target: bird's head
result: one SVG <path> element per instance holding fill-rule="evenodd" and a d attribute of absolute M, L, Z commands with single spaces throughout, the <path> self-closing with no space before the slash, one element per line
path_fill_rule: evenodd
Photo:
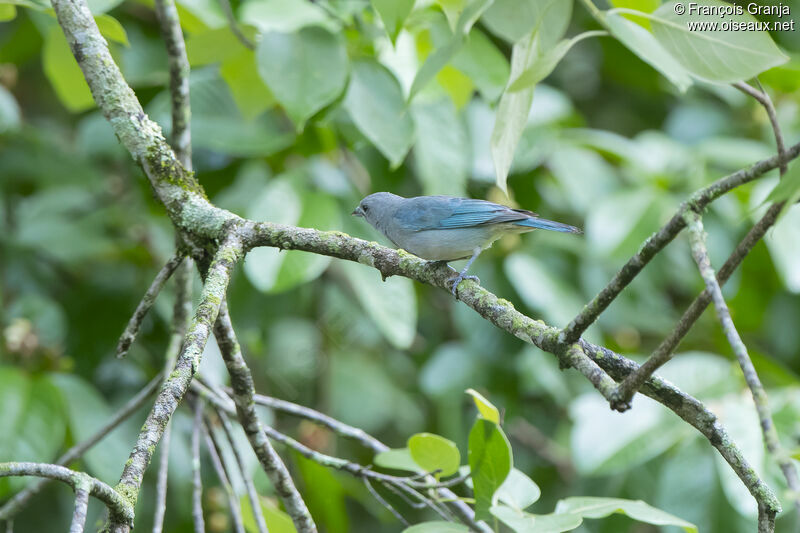
<path fill-rule="evenodd" d="M 377 227 L 377 222 L 381 219 L 383 215 L 392 211 L 392 207 L 396 202 L 402 198 L 391 193 L 385 192 L 379 192 L 367 196 L 363 199 L 352 213 L 353 216 L 363 217 L 372 225 Z"/>

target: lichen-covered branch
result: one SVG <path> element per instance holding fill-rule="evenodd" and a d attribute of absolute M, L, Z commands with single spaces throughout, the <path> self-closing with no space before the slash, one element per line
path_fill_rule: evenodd
<path fill-rule="evenodd" d="M 229 511 L 233 524 L 233 528 L 234 533 L 245 533 L 239 501 L 233 489 L 229 472 L 225 462 L 222 456 L 222 450 L 216 437 L 208 420 L 204 417 L 201 424 L 202 429 L 206 442 L 206 446 L 215 471 L 219 480 L 225 491 L 228 502 Z"/>
<path fill-rule="evenodd" d="M 174 254 L 160 270 L 147 290 L 139 303 L 120 338 L 116 350 L 116 354 L 118 358 L 122 358 L 126 356 L 129 349 L 136 337 L 143 321 L 163 287 L 175 270 L 180 264 L 183 258 L 181 254 Z"/>
<path fill-rule="evenodd" d="M 144 473 L 163 434 L 165 428 L 175 410 L 187 391 L 192 378 L 196 372 L 207 340 L 217 316 L 229 282 L 232 268 L 241 256 L 241 243 L 234 238 L 222 243 L 209 266 L 198 306 L 191 326 L 186 336 L 174 369 L 162 386 L 154 405 L 138 437 L 137 442 L 124 468 L 117 490 L 125 496 L 133 507 L 136 503 Z"/>
<path fill-rule="evenodd" d="M 268 530 L 259 499 L 259 497 L 252 478 L 247 468 L 241 452 L 235 440 L 233 432 L 233 428 L 226 414 L 220 409 L 215 406 L 214 407 L 230 447 L 235 459 L 244 484 L 255 522 L 259 533 L 268 533 Z"/>
<path fill-rule="evenodd" d="M 89 494 L 104 503 L 115 520 L 130 524 L 133 520 L 133 506 L 122 495 L 105 483 L 82 472 L 77 472 L 63 466 L 43 463 L 23 462 L 6 462 L 0 464 L 0 478 L 12 476 L 32 476 L 46 478 L 63 482 L 75 490 L 82 489 L 87 490 Z"/>
<path fill-rule="evenodd" d="M 265 472 L 271 480 L 287 511 L 299 533 L 313 533 L 318 530 L 285 465 L 264 434 L 261 423 L 256 412 L 254 399 L 255 391 L 252 375 L 242 356 L 240 347 L 235 335 L 225 301 L 223 300 L 219 316 L 214 325 L 214 332 L 216 339 L 230 376 L 238 418 Z"/>
<path fill-rule="evenodd" d="M 170 84 L 172 128 L 172 145 L 176 156 L 185 169 L 192 171 L 192 164 L 191 135 L 190 131 L 191 111 L 189 95 L 190 88 L 189 81 L 190 68 L 177 10 L 174 0 L 155 0 L 154 6 L 161 30 L 161 34 L 166 46 L 170 73 Z"/>
<path fill-rule="evenodd" d="M 693 194 L 688 200 L 682 203 L 675 215 L 657 232 L 647 239 L 636 254 L 618 271 L 612 279 L 582 310 L 559 335 L 559 342 L 569 344 L 574 343 L 648 263 L 659 252 L 686 226 L 682 215 L 690 209 L 701 211 L 711 202 L 734 188 L 751 181 L 771 170 L 800 155 L 800 142 L 791 147 L 782 155 L 778 155 L 760 161 L 746 169 L 741 170 L 720 179 Z"/>
<path fill-rule="evenodd" d="M 711 296 L 708 290 L 703 290 L 686 310 L 674 328 L 653 352 L 647 360 L 634 372 L 628 375 L 618 388 L 617 393 L 621 402 L 629 405 L 634 394 L 641 388 L 642 384 L 654 374 L 658 368 L 671 359 L 677 346 L 701 315 L 711 301 Z M 724 285 L 739 265 L 775 222 L 784 204 L 780 203 L 770 207 L 765 215 L 753 226 L 745 237 L 737 246 L 717 273 L 717 280 L 720 285 Z"/>
<path fill-rule="evenodd" d="M 88 508 L 89 494 L 88 489 L 89 488 L 80 483 L 75 489 L 75 500 L 73 516 L 69 531 L 71 533 L 83 533 L 85 525 Z"/>
<path fill-rule="evenodd" d="M 164 375 L 159 374 L 154 378 L 140 391 L 120 408 L 112 418 L 87 439 L 75 445 L 55 460 L 55 464 L 62 466 L 69 464 L 79 458 L 135 412 L 146 402 L 157 389 Z M 28 501 L 42 490 L 53 479 L 48 478 L 38 480 L 18 493 L 5 504 L 0 510 L 0 520 L 8 520 L 21 510 Z"/>
<path fill-rule="evenodd" d="M 714 304 L 720 322 L 726 337 L 735 354 L 753 398 L 766 446 L 779 465 L 791 490 L 795 493 L 794 497 L 796 505 L 800 505 L 797 501 L 800 484 L 797 472 L 788 455 L 781 444 L 770 411 L 767 394 L 762 384 L 743 341 L 736 328 L 709 259 L 703 225 L 700 215 L 690 211 L 686 216 L 689 227 L 689 233 L 692 254 Z"/>
<path fill-rule="evenodd" d="M 192 520 L 195 533 L 205 533 L 205 524 L 202 503 L 203 489 L 201 471 L 200 444 L 200 439 L 203 422 L 203 400 L 198 400 L 193 407 L 194 413 L 191 438 L 192 491 Z"/>

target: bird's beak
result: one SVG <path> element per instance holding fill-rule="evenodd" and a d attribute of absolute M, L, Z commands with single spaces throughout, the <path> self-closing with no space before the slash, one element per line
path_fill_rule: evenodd
<path fill-rule="evenodd" d="M 359 206 L 350 214 L 353 216 L 363 217 L 364 215 L 364 213 L 360 206 Z"/>

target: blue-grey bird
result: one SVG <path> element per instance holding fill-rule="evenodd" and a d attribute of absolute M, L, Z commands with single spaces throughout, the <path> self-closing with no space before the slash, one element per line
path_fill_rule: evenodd
<path fill-rule="evenodd" d="M 365 197 L 352 214 L 364 218 L 397 246 L 421 258 L 443 263 L 463 259 L 469 259 L 465 267 L 448 280 L 452 293 L 457 296 L 456 289 L 463 279 L 472 279 L 479 283 L 477 276 L 467 276 L 466 272 L 481 252 L 506 233 L 523 233 L 538 229 L 580 234 L 581 230 L 573 226 L 540 218 L 535 213 L 482 200 L 442 196 L 425 196 L 406 198 L 387 192 L 378 192 Z"/>

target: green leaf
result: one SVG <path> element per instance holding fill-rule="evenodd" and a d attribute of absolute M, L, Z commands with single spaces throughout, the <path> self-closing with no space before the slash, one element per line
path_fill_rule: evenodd
<path fill-rule="evenodd" d="M 516 43 L 538 27 L 541 42 L 544 49 L 549 48 L 559 41 L 566 31 L 572 12 L 572 0 L 495 0 L 494 4 L 482 15 L 482 21 L 489 29 L 493 33 L 512 43 Z"/>
<path fill-rule="evenodd" d="M 414 0 L 371 0 L 372 7 L 377 11 L 392 42 L 394 44 L 406 18 L 410 14 L 414 4 Z"/>
<path fill-rule="evenodd" d="M 0 134 L 16 130 L 21 126 L 21 112 L 18 103 L 13 94 L 4 87 L 0 85 Z"/>
<path fill-rule="evenodd" d="M 296 533 L 296 529 L 290 516 L 281 510 L 268 498 L 260 498 L 261 509 L 267 526 L 270 533 Z M 243 524 L 247 533 L 259 533 L 259 530 L 251 511 L 242 513 Z M 240 505 L 242 509 L 250 509 L 249 504 L 249 500 L 245 495 L 240 500 Z"/>
<path fill-rule="evenodd" d="M 562 514 L 535 515 L 503 505 L 493 506 L 490 511 L 493 515 L 517 533 L 529 533 L 534 531 L 537 533 L 559 533 L 572 530 L 580 526 L 582 522 L 582 518 L 578 515 Z"/>
<path fill-rule="evenodd" d="M 191 66 L 199 66 L 228 61 L 240 56 L 243 51 L 249 51 L 227 26 L 191 34 L 186 40 L 187 57 Z M 242 26 L 241 30 L 245 36 L 252 40 L 255 38 L 256 32 L 252 26 Z"/>
<path fill-rule="evenodd" d="M 769 194 L 764 203 L 773 203 L 786 202 L 779 215 L 779 219 L 785 215 L 788 209 L 794 206 L 800 197 L 800 164 L 793 162 L 788 168 L 786 173 L 780 180 L 773 190 Z"/>
<path fill-rule="evenodd" d="M 634 54 L 657 70 L 675 85 L 681 92 L 685 92 L 692 84 L 692 79 L 687 71 L 659 42 L 652 34 L 640 25 L 617 13 L 609 12 L 603 17 L 609 32 Z"/>
<path fill-rule="evenodd" d="M 267 32 L 263 35 L 256 52 L 259 73 L 276 99 L 286 110 L 297 126 L 301 131 L 306 120 L 315 113 L 330 103 L 341 94 L 347 81 L 348 63 L 347 54 L 342 36 L 318 27 L 306 27 L 294 33 Z"/>
<path fill-rule="evenodd" d="M 203 32 L 211 28 L 216 28 L 227 26 L 227 21 L 221 7 L 220 3 L 213 0 L 178 0 L 177 4 L 179 19 L 184 30 L 189 33 Z M 113 1 L 118 2 L 121 0 L 114 0 Z"/>
<path fill-rule="evenodd" d="M 88 0 L 87 2 L 90 10 L 93 15 L 100 15 L 107 12 L 121 4 L 123 0 Z"/>
<path fill-rule="evenodd" d="M 414 164 L 418 178 L 422 185 L 424 194 L 429 195 L 444 194 L 454 196 L 464 196 L 466 188 L 468 159 L 471 151 L 465 128 L 452 103 L 448 98 L 433 102 L 416 102 L 411 106 L 417 137 L 414 146 Z"/>
<path fill-rule="evenodd" d="M 510 444 L 504 433 L 496 423 L 478 418 L 469 434 L 468 445 L 468 456 L 475 497 L 475 515 L 477 519 L 490 519 L 490 510 L 495 492 L 503 483 L 507 477 L 512 467 L 512 453 Z"/>
<path fill-rule="evenodd" d="M 112 418 L 114 412 L 95 388 L 76 375 L 66 374 L 53 374 L 49 379 L 61 391 L 71 435 L 76 442 L 86 440 Z M 120 472 L 130 451 L 124 434 L 115 431 L 104 438 L 102 446 L 97 446 L 87 452 L 83 457 L 89 469 L 89 473 L 101 479 L 113 480 Z"/>
<path fill-rule="evenodd" d="M 509 78 L 510 69 L 508 61 L 505 56 L 484 33 L 477 28 L 473 28 L 461 49 L 452 57 L 451 65 L 468 76 L 486 101 L 492 102 L 498 99 L 502 93 Z"/>
<path fill-rule="evenodd" d="M 538 500 L 541 494 L 540 489 L 536 483 L 521 471 L 513 467 L 508 476 L 495 494 L 495 499 L 515 509 L 523 510 Z"/>
<path fill-rule="evenodd" d="M 495 169 L 496 182 L 500 190 L 507 191 L 507 177 L 512 164 L 515 151 L 527 121 L 533 99 L 534 86 L 520 91 L 514 92 L 505 91 L 498 105 L 490 143 L 492 158 Z M 512 52 L 510 79 L 515 79 L 528 69 L 532 68 L 538 57 L 537 50 L 538 44 L 535 30 L 514 45 Z"/>
<path fill-rule="evenodd" d="M 614 513 L 622 513 L 638 521 L 656 525 L 681 527 L 688 533 L 697 533 L 697 527 L 690 523 L 666 512 L 651 506 L 640 500 L 630 500 L 613 498 L 591 497 L 573 497 L 559 501 L 556 507 L 556 514 L 570 514 L 577 515 L 587 518 L 602 518 Z"/>
<path fill-rule="evenodd" d="M 481 417 L 486 420 L 498 424 L 500 423 L 500 419 L 499 410 L 481 394 L 473 389 L 470 388 L 464 391 L 472 397 Z"/>
<path fill-rule="evenodd" d="M 561 41 L 553 47 L 543 52 L 539 52 L 537 58 L 530 67 L 524 71 L 515 79 L 510 84 L 508 88 L 508 92 L 516 92 L 533 86 L 548 76 L 571 48 L 580 41 L 590 37 L 607 35 L 601 31 L 589 31 L 578 35 L 570 39 L 566 39 Z"/>
<path fill-rule="evenodd" d="M 10 21 L 15 19 L 17 14 L 16 6 L 12 4 L 0 4 L 0 22 L 5 22 Z"/>
<path fill-rule="evenodd" d="M 721 9 L 731 5 L 719 0 L 704 0 L 696 4 L 696 10 L 692 10 L 693 2 L 686 13 L 680 15 L 675 12 L 676 2 L 668 2 L 647 17 L 651 22 L 655 37 L 673 57 L 696 77 L 712 82 L 729 83 L 748 79 L 764 71 L 788 61 L 788 57 L 780 51 L 768 33 L 763 31 L 740 31 L 724 30 L 720 27 L 724 23 L 756 24 L 756 19 L 748 13 L 728 15 L 723 19 L 717 15 L 701 15 L 698 10 L 703 6 Z M 689 24 L 695 22 L 721 25 L 715 30 L 690 29 Z"/>
<path fill-rule="evenodd" d="M 274 31 L 288 33 L 294 32 L 302 28 L 313 26 L 318 26 L 326 28 L 335 33 L 338 29 L 338 24 L 333 21 L 324 10 L 314 3 L 303 0 L 261 0 L 257 1 L 245 2 L 241 9 L 241 22 L 256 26 L 263 32 L 269 32 Z"/>
<path fill-rule="evenodd" d="M 402 448 L 398 449 L 393 449 L 381 452 L 375 455 L 372 463 L 383 468 L 407 471 L 412 472 L 424 472 L 413 459 L 409 448 Z"/>
<path fill-rule="evenodd" d="M 75 113 L 87 110 L 94 106 L 92 95 L 83 75 L 70 50 L 65 37 L 59 25 L 53 24 L 49 29 L 44 39 L 43 54 L 42 60 L 45 74 L 54 88 L 59 99 L 68 110 Z"/>
<path fill-rule="evenodd" d="M 440 471 L 437 476 L 448 476 L 457 472 L 460 465 L 460 453 L 455 443 L 441 436 L 429 433 L 420 433 L 410 436 L 407 445 L 413 461 L 426 472 Z"/>
<path fill-rule="evenodd" d="M 340 226 L 340 211 L 337 203 L 331 196 L 309 190 L 298 183 L 297 177 L 285 176 L 271 181 L 252 202 L 247 213 L 249 219 L 309 227 L 325 230 L 335 229 Z M 247 255 L 244 266 L 245 273 L 256 288 L 264 292 L 280 292 L 315 279 L 327 268 L 331 261 L 330 257 L 293 250 L 283 252 L 276 248 L 261 247 L 253 250 Z"/>
<path fill-rule="evenodd" d="M 352 288 L 359 302 L 367 314 L 390 344 L 399 349 L 407 349 L 411 344 L 416 334 L 417 312 L 417 303 L 413 283 L 410 279 L 397 276 L 391 277 L 382 282 L 378 272 L 367 270 L 362 266 L 352 262 L 341 262 L 338 266 L 342 269 Z"/>
<path fill-rule="evenodd" d="M 467 533 L 471 531 L 467 526 L 458 523 L 441 521 L 432 521 L 414 525 L 403 530 L 403 533 Z"/>
<path fill-rule="evenodd" d="M 103 14 L 104 15 L 95 16 L 95 21 L 102 36 L 109 40 L 117 42 L 126 46 L 130 46 L 125 29 L 123 27 L 118 20 L 109 15 Z"/>
<path fill-rule="evenodd" d="M 331 469 L 304 457 L 298 452 L 293 452 L 293 456 L 302 476 L 305 486 L 314 488 L 304 493 L 304 499 L 317 523 L 328 531 L 351 531 L 345 500 L 346 493 L 342 484 Z"/>
<path fill-rule="evenodd" d="M 399 84 L 393 75 L 383 66 L 372 60 L 361 60 L 353 63 L 350 82 L 344 102 L 344 106 L 358 129 L 367 137 L 390 162 L 393 168 L 399 166 L 402 162 L 411 146 L 414 136 L 414 125 Z"/>
<path fill-rule="evenodd" d="M 416 75 L 409 92 L 410 101 L 425 85 L 433 79 L 436 75 L 461 48 L 473 24 L 494 0 L 471 0 L 461 12 L 455 25 L 452 37 L 446 45 L 439 47 L 430 54 Z"/>
<path fill-rule="evenodd" d="M 273 107 L 276 103 L 274 97 L 258 73 L 255 53 L 249 49 L 243 48 L 240 54 L 225 61 L 220 67 L 219 73 L 228 86 L 239 110 L 246 120 L 252 120 L 264 111 Z"/>

